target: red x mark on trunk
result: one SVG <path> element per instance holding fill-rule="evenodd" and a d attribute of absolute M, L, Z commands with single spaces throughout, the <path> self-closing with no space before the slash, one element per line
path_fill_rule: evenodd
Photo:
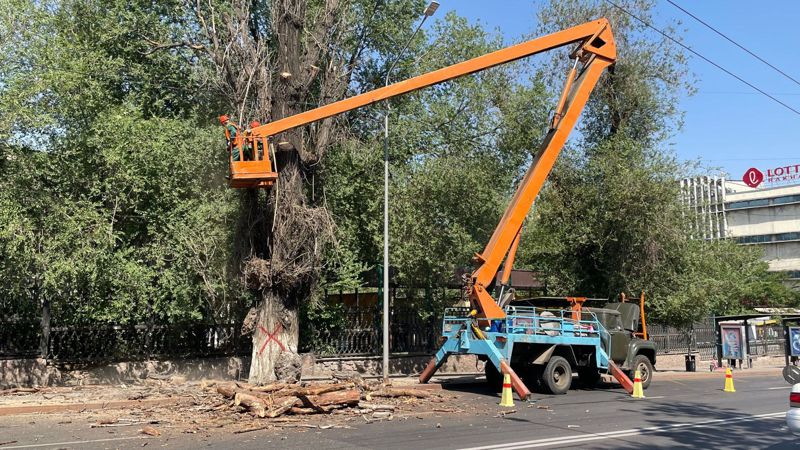
<path fill-rule="evenodd" d="M 278 340 L 276 336 L 282 329 L 281 324 L 277 324 L 274 331 L 271 333 L 261 325 L 257 327 L 267 336 L 258 353 L 259 357 L 263 352 L 270 341 L 273 341 L 280 347 L 281 351 L 286 351 L 284 345 Z"/>

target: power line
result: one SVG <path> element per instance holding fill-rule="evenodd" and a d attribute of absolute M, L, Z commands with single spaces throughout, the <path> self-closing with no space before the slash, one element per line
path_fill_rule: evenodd
<path fill-rule="evenodd" d="M 760 93 L 754 92 L 749 91 L 745 92 L 741 91 L 709 91 L 701 90 L 695 93 L 697 94 L 712 95 L 756 95 Z M 800 93 L 772 92 L 771 95 L 780 96 L 800 96 Z"/>
<path fill-rule="evenodd" d="M 738 47 L 774 70 L 793 82 L 800 86 L 800 81 L 794 78 L 748 49 L 701 19 L 675 3 L 671 0 L 666 1 L 671 4 L 700 23 L 702 24 L 717 34 Z"/>
<path fill-rule="evenodd" d="M 667 39 L 676 44 L 736 79 L 789 110 L 800 116 L 800 111 L 792 107 L 773 96 L 725 68 L 686 45 L 659 29 L 625 9 L 610 0 L 605 1 L 658 33 Z"/>

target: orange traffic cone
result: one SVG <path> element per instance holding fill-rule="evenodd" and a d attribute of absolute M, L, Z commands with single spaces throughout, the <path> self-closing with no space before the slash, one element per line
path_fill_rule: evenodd
<path fill-rule="evenodd" d="M 514 407 L 512 388 L 511 383 L 510 376 L 507 372 L 504 377 L 501 400 L 499 406 L 506 407 Z"/>
<path fill-rule="evenodd" d="M 736 392 L 734 386 L 732 371 L 730 367 L 729 366 L 726 370 L 725 379 L 725 383 L 724 392 L 728 392 L 732 393 Z"/>
<path fill-rule="evenodd" d="M 634 382 L 633 387 L 632 398 L 641 398 L 641 399 L 645 398 L 643 391 L 643 387 L 642 385 L 640 371 L 636 370 L 634 374 Z"/>

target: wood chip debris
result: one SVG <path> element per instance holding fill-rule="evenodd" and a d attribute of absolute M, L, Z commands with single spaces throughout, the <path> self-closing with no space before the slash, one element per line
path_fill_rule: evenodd
<path fill-rule="evenodd" d="M 162 433 L 158 430 L 150 426 L 146 426 L 139 430 L 141 434 L 143 434 L 156 437 L 161 435 Z"/>
<path fill-rule="evenodd" d="M 396 399 L 403 404 L 417 402 L 421 399 L 438 399 L 431 392 L 417 389 L 384 386 L 378 383 L 367 383 L 360 379 L 340 379 L 333 382 L 319 383 L 291 383 L 279 382 L 258 386 L 238 382 L 218 384 L 214 387 L 215 392 L 229 401 L 215 406 L 221 408 L 232 408 L 246 412 L 255 417 L 274 419 L 287 415 L 301 416 L 321 414 L 334 414 L 345 412 L 362 415 L 367 421 L 380 420 L 390 420 L 397 409 L 397 405 L 370 402 L 374 398 Z M 442 408 L 440 412 L 453 412 Z"/>

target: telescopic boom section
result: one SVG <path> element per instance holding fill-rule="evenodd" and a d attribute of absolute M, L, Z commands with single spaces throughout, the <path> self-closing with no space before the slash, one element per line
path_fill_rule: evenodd
<path fill-rule="evenodd" d="M 478 316 L 488 319 L 501 319 L 505 317 L 504 311 L 492 297 L 487 288 L 494 280 L 504 258 L 508 266 L 504 272 L 509 271 L 514 259 L 516 249 L 515 240 L 521 230 L 522 225 L 552 168 L 570 133 L 573 129 L 588 99 L 604 70 L 615 62 L 616 52 L 610 27 L 606 23 L 599 33 L 588 38 L 573 54 L 576 64 L 570 72 L 550 129 L 542 143 L 531 165 L 517 189 L 500 222 L 483 252 L 474 256 L 478 266 L 472 275 L 469 296 L 472 305 L 478 312 Z"/>
<path fill-rule="evenodd" d="M 414 91 L 542 52 L 570 44 L 581 43 L 580 47 L 607 60 L 609 65 L 615 59 L 616 51 L 609 23 L 606 19 L 599 19 L 490 53 L 400 82 L 340 101 L 253 128 L 251 133 L 255 136 L 272 137 L 282 132 L 352 110 Z"/>
<path fill-rule="evenodd" d="M 524 178 L 518 188 L 488 244 L 482 253 L 474 256 L 478 266 L 471 276 L 470 299 L 480 318 L 500 319 L 506 316 L 487 290 L 504 260 L 508 255 L 508 264 L 513 261 L 515 251 L 509 250 L 555 161 L 603 71 L 616 60 L 616 48 L 608 19 L 602 18 L 512 46 L 378 89 L 251 129 L 252 137 L 270 139 L 282 132 L 371 104 L 539 53 L 572 44 L 579 44 L 570 56 L 576 62 L 569 75 L 550 129 Z M 232 187 L 237 175 L 232 171 Z"/>

